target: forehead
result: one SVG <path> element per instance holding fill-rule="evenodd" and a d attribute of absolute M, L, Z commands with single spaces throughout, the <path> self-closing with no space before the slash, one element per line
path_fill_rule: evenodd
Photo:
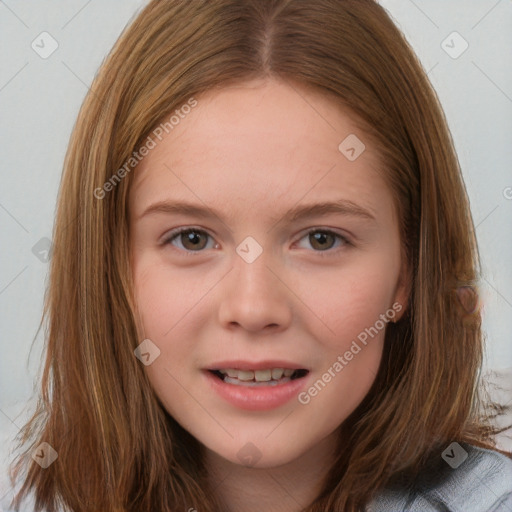
<path fill-rule="evenodd" d="M 279 202 L 298 202 L 302 197 L 313 200 L 315 196 L 339 194 L 358 199 L 370 209 L 379 210 L 389 206 L 390 197 L 386 197 L 385 183 L 378 155 L 356 123 L 354 118 L 330 97 L 313 89 L 290 83 L 271 81 L 255 81 L 208 92 L 197 97 L 197 106 L 182 117 L 177 125 L 157 143 L 136 169 L 132 189 L 131 207 L 137 209 L 151 200 L 164 199 L 175 194 L 181 199 L 196 197 L 209 205 L 221 207 L 239 197 L 241 207 L 255 206 L 273 208 Z M 339 148 L 346 139 L 359 153 L 364 143 L 364 150 L 357 159 L 350 160 Z"/>

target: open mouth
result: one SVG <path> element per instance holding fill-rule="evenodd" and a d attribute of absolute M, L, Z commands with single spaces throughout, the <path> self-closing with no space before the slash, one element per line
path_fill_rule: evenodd
<path fill-rule="evenodd" d="M 270 386 L 276 386 L 287 382 L 305 377 L 310 372 L 305 369 L 296 369 L 272 368 L 271 369 L 255 370 L 222 369 L 216 370 L 208 370 L 214 375 L 225 383 L 236 385 L 249 387 Z"/>

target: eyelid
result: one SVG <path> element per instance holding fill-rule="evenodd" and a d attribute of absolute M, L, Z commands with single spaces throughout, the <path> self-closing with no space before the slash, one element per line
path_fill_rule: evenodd
<path fill-rule="evenodd" d="M 310 234 L 318 232 L 325 233 L 332 235 L 343 242 L 340 246 L 322 251 L 311 250 L 308 252 L 312 252 L 319 255 L 327 257 L 336 255 L 347 246 L 352 246 L 354 245 L 351 240 L 347 235 L 340 233 L 337 229 L 318 226 L 320 227 L 314 227 L 308 228 L 299 235 L 298 241 L 302 240 L 305 237 Z"/>
<path fill-rule="evenodd" d="M 332 249 L 328 249 L 324 251 L 318 251 L 312 250 L 312 252 L 327 256 L 337 253 L 340 250 L 345 246 L 352 246 L 354 245 L 348 236 L 339 232 L 339 231 L 333 228 L 319 226 L 317 227 L 311 227 L 301 232 L 297 240 L 298 241 L 302 240 L 303 238 L 312 233 L 320 232 L 330 234 L 338 238 L 343 242 L 342 246 Z M 192 231 L 204 234 L 213 239 L 212 235 L 205 229 L 193 226 L 184 226 L 182 227 L 176 228 L 166 233 L 162 238 L 161 245 L 165 245 L 170 244 L 170 242 L 182 233 Z M 199 254 L 205 251 L 193 251 L 180 249 L 180 251 L 185 253 L 187 255 Z"/>
<path fill-rule="evenodd" d="M 190 231 L 194 232 L 198 232 L 207 236 L 213 239 L 212 235 L 208 231 L 203 228 L 198 227 L 191 225 L 193 226 L 184 226 L 177 228 L 171 230 L 165 233 L 160 239 L 159 244 L 163 246 L 167 245 L 171 245 L 171 241 L 179 236 L 181 233 Z M 188 255 L 195 254 L 193 253 L 199 254 L 204 251 L 193 251 L 185 250 L 177 248 L 182 252 Z"/>

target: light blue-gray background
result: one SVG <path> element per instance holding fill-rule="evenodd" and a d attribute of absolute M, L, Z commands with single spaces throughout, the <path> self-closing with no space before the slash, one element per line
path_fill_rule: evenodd
<path fill-rule="evenodd" d="M 0 224 L 2 239 L 0 254 L 0 323 L 1 327 L 0 388 L 0 465 L 5 465 L 9 444 L 34 405 L 24 408 L 31 397 L 40 362 L 42 335 L 37 336 L 29 361 L 29 351 L 40 320 L 48 264 L 36 257 L 32 249 L 43 238 L 51 238 L 54 210 L 65 150 L 79 107 L 99 66 L 126 24 L 146 2 L 138 0 L 53 0 L 42 2 L 31 0 L 0 1 L 0 119 L 1 155 Z M 488 341 L 486 369 L 504 369 L 512 367 L 512 132 L 512 0 L 449 1 L 421 0 L 381 0 L 381 4 L 389 11 L 417 52 L 441 100 L 456 146 L 469 194 L 484 269 L 483 292 L 484 327 Z M 30 47 L 44 30 L 58 42 L 58 49 L 44 60 Z M 463 42 L 448 36 L 456 30 L 470 46 L 455 60 L 442 47 L 443 41 L 457 53 Z M 5 503 L 9 489 L 1 484 L 0 501 Z"/>

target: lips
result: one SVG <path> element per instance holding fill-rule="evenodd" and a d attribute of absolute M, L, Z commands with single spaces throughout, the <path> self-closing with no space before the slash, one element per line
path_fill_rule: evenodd
<path fill-rule="evenodd" d="M 305 378 L 311 371 L 298 364 L 286 361 L 279 360 L 254 362 L 246 361 L 225 361 L 216 363 L 203 371 L 207 381 L 214 391 L 237 408 L 249 410 L 266 410 L 275 408 L 285 404 L 300 392 L 307 382 Z"/>
<path fill-rule="evenodd" d="M 310 370 L 298 363 L 282 360 L 268 360 L 258 361 L 236 360 L 226 360 L 214 363 L 207 368 L 209 370 L 234 369 L 243 370 L 253 370 L 251 371 L 266 369 L 279 368 L 295 370 L 305 369 L 306 370 Z"/>
<path fill-rule="evenodd" d="M 230 377 L 226 374 L 222 374 L 219 370 L 203 370 L 205 381 L 216 394 L 236 408 L 252 411 L 264 411 L 274 409 L 284 405 L 294 399 L 308 385 L 310 372 L 304 368 L 298 370 L 292 370 L 296 376 L 285 377 L 284 375 L 278 380 L 274 380 L 259 382 L 255 380 L 245 381 Z"/>

